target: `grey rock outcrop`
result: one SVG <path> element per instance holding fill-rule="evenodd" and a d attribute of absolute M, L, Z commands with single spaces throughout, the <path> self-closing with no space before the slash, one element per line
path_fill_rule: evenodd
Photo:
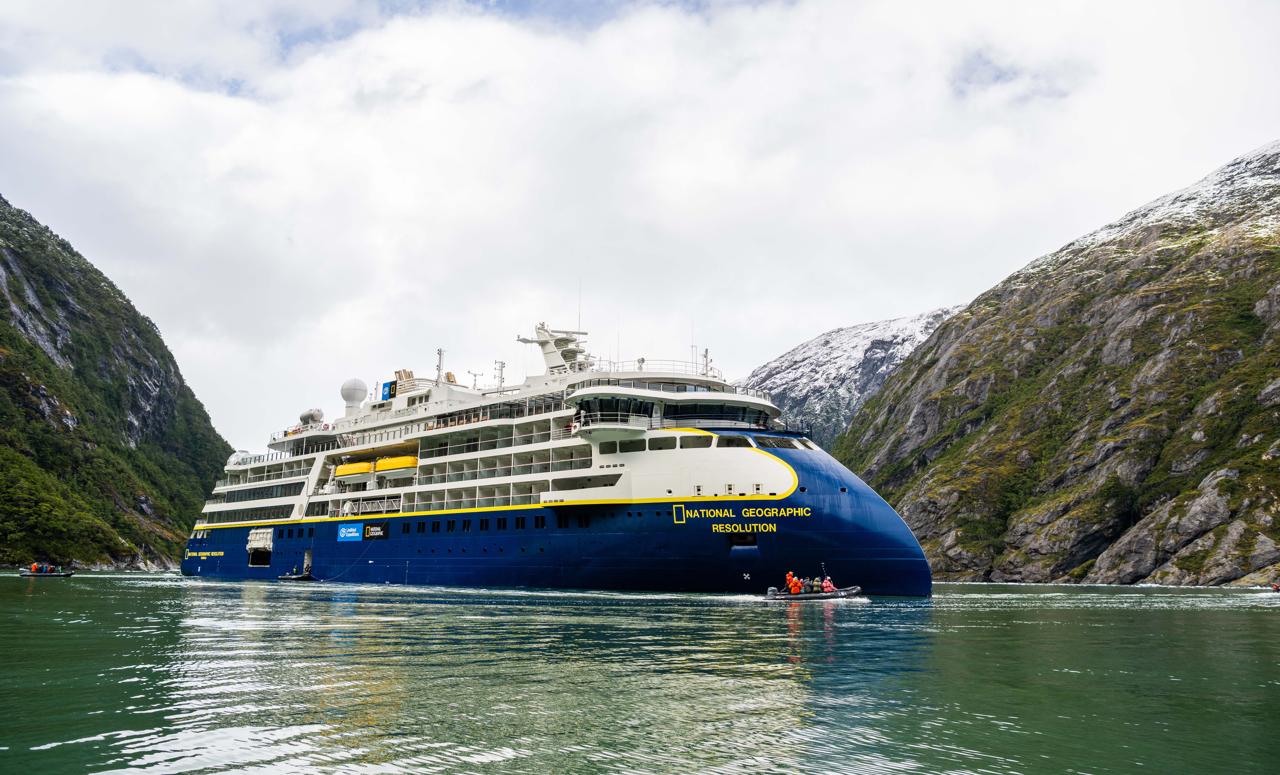
<path fill-rule="evenodd" d="M 892 502 L 920 538 L 938 577 L 1018 581 L 1081 580 L 1123 583 L 1217 584 L 1248 576 L 1276 563 L 1271 554 L 1280 537 L 1280 321 L 1280 143 L 1273 143 L 1226 165 L 1194 186 L 1157 200 L 1029 264 L 938 327 L 860 408 L 847 433 L 835 443 L 835 453 Z"/>

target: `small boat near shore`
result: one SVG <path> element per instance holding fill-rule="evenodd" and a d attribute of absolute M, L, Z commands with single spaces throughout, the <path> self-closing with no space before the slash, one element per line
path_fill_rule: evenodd
<path fill-rule="evenodd" d="M 57 577 L 62 578 L 74 576 L 74 571 L 33 572 L 27 569 L 19 570 L 20 577 Z"/>
<path fill-rule="evenodd" d="M 765 596 L 766 601 L 799 601 L 839 599 L 859 596 L 861 592 L 861 587 L 855 585 L 835 590 L 831 592 L 821 592 L 793 594 L 788 592 L 782 591 L 775 587 L 770 587 Z"/>

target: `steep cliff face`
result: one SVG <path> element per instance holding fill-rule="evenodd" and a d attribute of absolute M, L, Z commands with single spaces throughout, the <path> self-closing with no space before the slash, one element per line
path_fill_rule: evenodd
<path fill-rule="evenodd" d="M 836 446 L 837 455 L 894 502 L 921 539 L 939 577 L 1000 580 L 1191 584 L 1257 581 L 1280 572 L 1280 257 L 1280 142 L 1237 159 L 1188 189 L 1157 200 L 1035 262 L 989 291 L 944 324 L 907 359 L 857 415 Z"/>
<path fill-rule="evenodd" d="M 766 391 L 783 411 L 783 419 L 810 428 L 812 439 L 825 448 L 829 448 L 839 434 L 845 430 L 849 419 L 860 405 L 880 388 L 890 373 L 945 320 L 962 308 L 955 307 L 935 310 L 918 315 L 839 328 L 823 333 L 754 370 L 740 385 Z"/>
<path fill-rule="evenodd" d="M 190 391 L 156 329 L 109 280 L 62 239 L 0 197 L 0 561 L 24 563 L 33 560 L 170 565 L 230 449 L 213 429 L 204 408 Z"/>

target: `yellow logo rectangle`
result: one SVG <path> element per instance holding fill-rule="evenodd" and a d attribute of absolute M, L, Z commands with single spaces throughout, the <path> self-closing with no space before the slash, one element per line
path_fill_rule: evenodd
<path fill-rule="evenodd" d="M 675 504 L 673 507 L 673 518 L 675 524 L 685 524 L 685 507 L 680 504 Z"/>

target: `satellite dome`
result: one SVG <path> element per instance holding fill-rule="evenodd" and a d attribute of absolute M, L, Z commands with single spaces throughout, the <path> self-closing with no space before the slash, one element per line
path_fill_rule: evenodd
<path fill-rule="evenodd" d="M 245 450 L 237 450 L 230 455 L 227 461 L 227 465 L 229 466 L 238 464 L 239 460 L 243 457 L 249 455 L 249 452 Z"/>
<path fill-rule="evenodd" d="M 368 387 L 365 382 L 357 378 L 353 378 L 342 384 L 341 391 L 341 396 L 348 407 L 353 407 L 358 405 L 365 399 L 368 394 Z"/>
<path fill-rule="evenodd" d="M 307 425 L 323 422 L 324 413 L 322 409 L 318 408 L 311 408 L 302 412 L 299 417 L 300 423 Z"/>

